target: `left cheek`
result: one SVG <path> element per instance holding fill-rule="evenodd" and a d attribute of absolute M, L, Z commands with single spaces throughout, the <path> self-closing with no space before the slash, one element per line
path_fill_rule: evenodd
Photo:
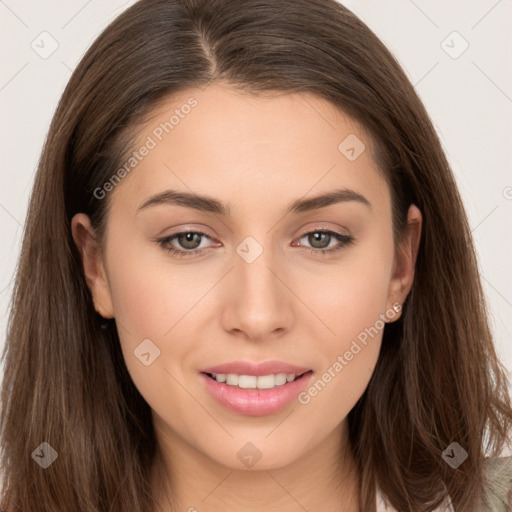
<path fill-rule="evenodd" d="M 363 393 L 372 375 L 379 356 L 382 339 L 382 331 L 371 327 L 362 329 L 356 328 L 351 329 L 354 335 L 340 338 L 330 352 L 324 372 L 320 377 L 323 381 L 330 378 L 330 390 L 326 396 L 326 404 L 336 402 L 341 408 L 350 410 Z"/>
<path fill-rule="evenodd" d="M 346 389 L 342 394 L 351 389 L 356 393 L 370 378 L 377 360 L 380 348 L 384 323 L 381 316 L 385 313 L 388 289 L 388 280 L 385 272 L 374 267 L 359 267 L 343 274 L 326 288 L 317 307 L 323 314 L 322 318 L 332 331 L 322 338 L 325 340 L 323 361 L 326 368 L 337 376 L 332 381 L 341 382 Z"/>
<path fill-rule="evenodd" d="M 388 280 L 383 274 L 379 275 L 370 271 L 366 273 L 348 273 L 324 289 L 324 293 L 319 298 L 318 309 L 325 315 L 326 321 L 332 328 L 337 338 L 333 345 L 337 345 L 340 350 L 360 333 L 376 324 L 381 326 L 380 315 L 385 314 L 388 291 Z"/>

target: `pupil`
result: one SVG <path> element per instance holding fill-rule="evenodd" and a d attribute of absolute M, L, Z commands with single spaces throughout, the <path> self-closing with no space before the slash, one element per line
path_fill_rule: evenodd
<path fill-rule="evenodd" d="M 182 240 L 184 237 L 184 243 L 180 244 L 186 248 L 193 249 L 197 248 L 197 242 L 195 245 L 193 240 L 195 236 L 199 237 L 200 236 L 196 233 L 186 233 L 182 236 Z"/>
<path fill-rule="evenodd" d="M 312 234 L 313 240 L 315 243 L 312 243 L 313 246 L 323 248 L 327 246 L 328 245 L 330 234 L 326 233 L 317 232 Z M 325 237 L 324 243 L 326 239 L 328 244 L 322 243 L 318 246 L 314 246 L 316 242 L 321 242 L 322 238 L 323 237 Z"/>

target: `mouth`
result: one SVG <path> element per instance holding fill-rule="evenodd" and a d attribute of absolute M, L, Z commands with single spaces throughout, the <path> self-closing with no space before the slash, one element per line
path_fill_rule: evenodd
<path fill-rule="evenodd" d="M 223 408 L 235 413 L 248 416 L 263 416 L 278 413 L 292 403 L 305 388 L 309 385 L 313 377 L 313 370 L 308 370 L 301 373 L 282 373 L 262 375 L 238 374 L 229 373 L 225 374 L 210 372 L 201 372 L 199 375 L 209 395 Z"/>

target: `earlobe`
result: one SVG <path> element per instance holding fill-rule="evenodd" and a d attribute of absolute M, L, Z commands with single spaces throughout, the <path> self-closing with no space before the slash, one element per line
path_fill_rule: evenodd
<path fill-rule="evenodd" d="M 392 306 L 392 307 L 386 310 L 385 317 L 385 322 L 387 323 L 391 323 L 397 320 L 400 318 L 402 309 L 402 304 L 395 302 Z"/>
<path fill-rule="evenodd" d="M 407 224 L 398 244 L 396 251 L 392 278 L 390 284 L 388 298 L 388 307 L 392 309 L 397 313 L 394 316 L 393 321 L 397 320 L 401 315 L 401 306 L 405 301 L 411 289 L 413 283 L 415 271 L 415 266 L 419 250 L 422 228 L 422 213 L 416 205 L 410 205 L 407 217 Z M 396 303 L 400 305 L 398 312 L 395 307 Z"/>
<path fill-rule="evenodd" d="M 93 299 L 95 309 L 103 318 L 113 318 L 114 315 L 109 284 L 107 278 L 100 248 L 89 218 L 85 213 L 79 213 L 72 218 L 71 225 L 72 236 L 81 258 L 85 278 Z"/>

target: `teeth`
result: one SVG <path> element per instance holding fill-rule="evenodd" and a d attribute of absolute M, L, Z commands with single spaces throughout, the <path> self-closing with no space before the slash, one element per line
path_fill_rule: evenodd
<path fill-rule="evenodd" d="M 239 376 L 235 374 L 227 374 L 226 377 L 226 384 L 236 386 L 238 386 L 239 380 Z"/>
<path fill-rule="evenodd" d="M 236 376 L 238 381 L 237 383 L 240 388 L 247 389 L 253 389 L 257 387 L 257 385 L 258 377 L 254 376 L 244 375 L 239 375 L 241 376 Z"/>
<path fill-rule="evenodd" d="M 297 376 L 296 374 L 290 374 L 280 373 L 278 374 L 274 374 L 262 376 L 241 375 L 233 374 L 211 374 L 216 381 L 220 383 L 225 383 L 231 386 L 237 386 L 244 389 L 269 389 L 294 381 Z"/>

